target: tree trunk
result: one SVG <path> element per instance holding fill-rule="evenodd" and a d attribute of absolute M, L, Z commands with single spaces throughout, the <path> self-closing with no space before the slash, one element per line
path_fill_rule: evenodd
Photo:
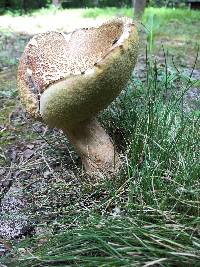
<path fill-rule="evenodd" d="M 20 15 L 24 15 L 22 14 L 26 13 L 26 5 L 25 0 L 21 0 L 20 3 Z"/>
<path fill-rule="evenodd" d="M 94 0 L 94 6 L 97 7 L 99 6 L 99 0 Z"/>
<path fill-rule="evenodd" d="M 59 8 L 61 4 L 60 2 L 62 1 L 58 0 L 52 0 L 52 3 L 54 6 Z"/>
<path fill-rule="evenodd" d="M 42 2 L 44 1 L 40 0 L 35 1 L 37 2 L 37 6 L 38 8 L 42 8 L 43 7 L 43 3 Z"/>
<path fill-rule="evenodd" d="M 146 0 L 132 0 L 134 11 L 134 17 L 138 18 L 139 20 L 142 16 L 146 5 Z"/>

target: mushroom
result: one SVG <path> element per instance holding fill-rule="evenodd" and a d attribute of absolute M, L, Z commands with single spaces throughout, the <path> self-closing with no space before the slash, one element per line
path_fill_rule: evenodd
<path fill-rule="evenodd" d="M 19 62 L 18 75 L 18 87 L 21 100 L 27 111 L 32 117 L 45 123 L 51 127 L 56 127 L 62 129 L 81 157 L 84 166 L 87 173 L 103 177 L 113 175 L 119 169 L 121 162 L 110 137 L 97 121 L 95 117 L 98 113 L 109 105 L 119 94 L 128 82 L 137 59 L 138 43 L 138 36 L 136 28 L 131 19 L 125 18 L 119 18 L 106 22 L 96 27 L 79 29 L 67 34 L 54 31 L 43 33 L 36 35 L 29 41 Z"/>

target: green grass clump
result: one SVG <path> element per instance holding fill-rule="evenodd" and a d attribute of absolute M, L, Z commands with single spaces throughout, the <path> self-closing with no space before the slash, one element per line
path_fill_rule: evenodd
<path fill-rule="evenodd" d="M 152 14 L 156 14 L 157 17 L 158 15 L 159 20 L 163 22 L 167 22 L 171 20 L 176 20 L 180 22 L 185 22 L 183 23 L 191 22 L 191 20 L 194 22 L 198 22 L 200 18 L 200 12 L 188 9 L 182 9 L 162 8 L 158 8 L 150 7 L 145 9 L 145 12 L 143 16 L 143 21 L 147 21 L 145 20 Z M 108 7 L 106 8 L 88 8 L 82 11 L 82 16 L 86 18 L 111 17 L 118 16 L 124 16 L 133 17 L 133 9 L 131 8 L 124 8 Z"/>
<path fill-rule="evenodd" d="M 29 38 L 27 35 L 27 37 L 21 36 L 20 35 L 13 32 L 10 29 L 6 28 L 1 28 L 1 25 L 0 27 L 0 72 L 2 69 L 2 67 L 10 67 L 10 68 L 17 65 L 18 63 L 19 57 L 23 51 L 24 47 L 26 43 Z M 0 84 L 0 88 L 2 86 L 1 82 Z M 1 76 L 0 78 L 1 80 Z"/>
<path fill-rule="evenodd" d="M 51 231 L 47 234 L 41 233 L 18 244 L 13 243 L 12 254 L 3 258 L 1 263 L 11 266 L 29 266 L 182 266 L 199 266 L 200 258 L 200 179 L 199 154 L 200 137 L 199 114 L 195 110 L 185 111 L 187 92 L 197 83 L 189 76 L 182 75 L 181 70 L 158 64 L 147 58 L 143 79 L 133 77 L 125 92 L 99 118 L 121 148 L 124 164 L 122 172 L 113 181 L 108 180 L 88 190 L 83 182 L 78 197 L 68 200 L 69 204 L 63 208 L 61 212 L 56 214 Z"/>
<path fill-rule="evenodd" d="M 119 8 L 121 9 L 114 7 L 108 7 L 104 8 L 88 8 L 82 11 L 82 17 L 87 18 L 91 18 L 95 19 L 99 17 L 107 17 L 122 16 L 126 16 L 131 17 L 133 13 L 132 9 L 130 8 Z"/>
<path fill-rule="evenodd" d="M 31 249 L 37 244 L 34 243 L 38 241 L 42 242 L 42 238 L 36 240 L 25 250 L 19 248 L 17 253 L 22 256 L 18 262 L 19 266 L 29 267 L 30 266 L 104 266 L 156 266 L 155 264 L 159 264 L 158 266 L 199 266 L 196 264 L 200 259 L 199 246 L 198 239 L 190 235 L 190 230 L 183 226 L 179 225 L 164 224 L 160 225 L 145 223 L 144 221 L 140 221 L 127 217 L 128 218 L 100 220 L 96 220 L 96 225 L 85 225 L 78 229 L 59 234 L 49 237 L 48 242 L 43 244 L 36 255 L 31 253 Z M 14 263 L 9 266 L 15 266 Z M 21 255 L 23 250 L 24 256 Z"/>
<path fill-rule="evenodd" d="M 200 12 L 192 10 L 186 9 L 159 8 L 155 8 L 151 7 L 152 8 L 146 8 L 143 16 L 142 21 L 148 29 L 152 16 L 154 19 L 154 33 L 164 36 L 170 37 L 175 36 L 177 40 L 188 41 L 192 38 L 194 41 L 198 42 L 199 38 L 199 30 Z M 108 17 L 122 16 L 133 17 L 133 8 L 116 8 L 89 8 L 82 11 L 82 16 L 86 18 L 91 18 Z M 171 30 L 173 26 L 173 31 Z"/>
<path fill-rule="evenodd" d="M 192 10 L 187 9 L 155 8 L 151 7 L 146 9 L 142 18 L 142 22 L 143 26 L 141 26 L 139 22 L 135 21 L 138 27 L 142 33 L 145 29 L 148 35 L 151 30 L 157 41 L 154 45 L 154 51 L 155 53 L 159 52 L 161 43 L 165 44 L 170 54 L 174 56 L 180 64 L 185 64 L 185 60 L 190 61 L 195 57 L 197 46 L 200 45 L 200 37 L 199 33 L 200 23 L 200 12 Z M 82 16 L 86 18 L 93 18 L 97 19 L 103 17 L 110 18 L 118 16 L 122 16 L 133 17 L 133 8 L 89 8 L 82 11 Z M 199 63 L 197 63 L 197 67 L 199 67 Z"/>
<path fill-rule="evenodd" d="M 165 22 L 176 19 L 177 21 L 181 22 L 185 22 L 185 23 L 193 21 L 193 22 L 197 22 L 200 18 L 200 12 L 198 11 L 193 10 L 189 9 L 171 8 L 164 8 L 166 7 L 160 8 L 156 8 L 150 7 L 152 8 L 148 8 L 145 10 L 144 19 L 153 13 L 157 15 L 159 19 L 165 21 Z"/>

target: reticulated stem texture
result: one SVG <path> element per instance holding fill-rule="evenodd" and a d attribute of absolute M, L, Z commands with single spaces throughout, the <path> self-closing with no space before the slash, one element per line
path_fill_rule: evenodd
<path fill-rule="evenodd" d="M 87 173 L 92 177 L 99 179 L 110 177 L 113 177 L 119 170 L 120 165 L 121 165 L 118 153 L 116 152 L 111 139 L 104 129 L 99 124 L 96 119 L 93 119 L 82 122 L 78 125 L 72 129 L 62 129 L 67 136 L 69 140 L 74 146 L 77 152 L 81 156 L 82 162 L 84 166 Z"/>

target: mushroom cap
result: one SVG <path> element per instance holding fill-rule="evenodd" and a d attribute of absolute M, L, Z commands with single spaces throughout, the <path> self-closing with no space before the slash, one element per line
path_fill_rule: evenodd
<path fill-rule="evenodd" d="M 17 79 L 21 99 L 27 111 L 35 119 L 45 121 L 50 127 L 68 128 L 73 127 L 79 123 L 94 116 L 101 110 L 108 106 L 116 97 L 125 86 L 130 76 L 137 59 L 138 47 L 138 36 L 136 28 L 131 19 L 125 18 L 119 18 L 107 22 L 97 27 L 79 29 L 67 34 L 56 32 L 48 32 L 36 35 L 28 43 L 20 60 Z"/>

